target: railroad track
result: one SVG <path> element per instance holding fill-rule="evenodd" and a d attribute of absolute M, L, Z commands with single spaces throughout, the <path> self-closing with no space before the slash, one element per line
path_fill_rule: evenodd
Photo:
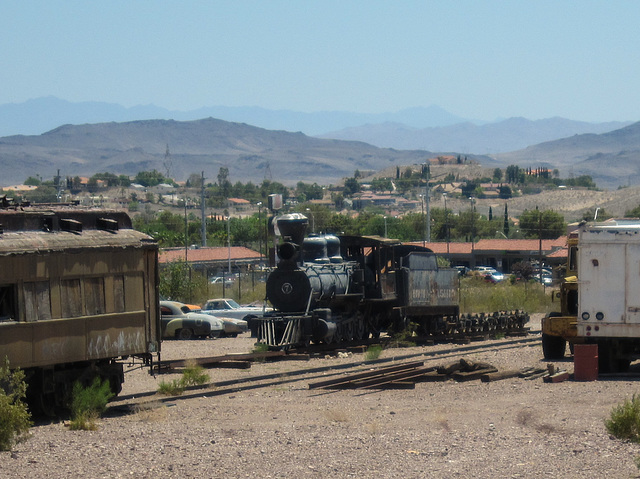
<path fill-rule="evenodd" d="M 114 414 L 121 413 L 127 414 L 144 403 L 148 403 L 150 398 L 162 404 L 193 398 L 211 397 L 276 386 L 303 381 L 311 382 L 318 379 L 326 380 L 343 374 L 347 371 L 360 372 L 390 363 L 399 364 L 415 361 L 421 358 L 427 360 L 452 358 L 459 357 L 472 352 L 479 352 L 493 350 L 505 350 L 526 347 L 540 347 L 540 336 L 532 337 L 499 340 L 491 343 L 478 343 L 437 350 L 430 350 L 407 354 L 397 354 L 390 357 L 367 361 L 356 361 L 351 363 L 310 368 L 304 368 L 269 374 L 212 382 L 199 386 L 187 387 L 182 396 L 161 396 L 155 390 L 146 392 L 120 396 L 110 404 L 109 411 Z M 324 391 L 317 394 L 325 394 L 328 392 Z M 187 360 L 181 360 L 184 364 Z"/>

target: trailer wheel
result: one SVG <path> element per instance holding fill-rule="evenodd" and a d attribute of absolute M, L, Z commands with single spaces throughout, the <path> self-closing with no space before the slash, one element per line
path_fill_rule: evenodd
<path fill-rule="evenodd" d="M 566 346 L 566 340 L 563 338 L 558 336 L 554 336 L 546 334 L 542 334 L 542 346 L 544 358 L 547 360 L 556 360 L 563 359 L 564 357 Z"/>

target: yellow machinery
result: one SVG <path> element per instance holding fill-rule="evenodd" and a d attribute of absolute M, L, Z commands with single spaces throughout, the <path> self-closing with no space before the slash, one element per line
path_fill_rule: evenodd
<path fill-rule="evenodd" d="M 560 287 L 560 292 L 554 292 L 553 300 L 559 299 L 560 305 L 560 312 L 551 312 L 542 319 L 542 345 L 544 358 L 548 360 L 563 359 L 568 341 L 572 350 L 573 342 L 577 335 L 578 291 L 578 268 L 577 263 L 578 233 L 575 231 L 568 234 L 568 252 L 565 277 Z"/>

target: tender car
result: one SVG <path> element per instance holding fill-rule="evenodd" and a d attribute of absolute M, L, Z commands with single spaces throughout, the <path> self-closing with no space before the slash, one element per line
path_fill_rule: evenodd
<path fill-rule="evenodd" d="M 182 303 L 173 301 L 160 301 L 160 306 L 162 337 L 166 339 L 174 338 L 183 339 L 190 339 L 196 337 L 209 337 L 213 338 L 220 337 L 224 330 L 224 325 L 222 321 L 213 316 L 206 314 L 192 312 L 188 306 Z"/>
<path fill-rule="evenodd" d="M 235 300 L 226 298 L 209 299 L 202 308 L 203 313 L 211 314 L 222 317 L 229 318 L 242 319 L 247 320 L 248 317 L 261 317 L 264 313 L 264 309 L 261 307 L 249 306 L 240 306 Z"/>
<path fill-rule="evenodd" d="M 203 311 L 199 306 L 187 304 L 186 305 L 191 312 L 205 314 L 212 316 L 223 322 L 223 332 L 221 333 L 221 337 L 237 337 L 237 335 L 248 331 L 248 322 L 244 320 L 233 318 L 215 315 L 213 311 Z"/>

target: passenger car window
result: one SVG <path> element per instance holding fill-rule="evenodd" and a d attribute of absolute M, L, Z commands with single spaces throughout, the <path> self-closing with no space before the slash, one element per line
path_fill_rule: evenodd
<path fill-rule="evenodd" d="M 17 312 L 15 306 L 15 285 L 5 285 L 0 287 L 0 322 L 5 321 L 17 321 Z"/>

